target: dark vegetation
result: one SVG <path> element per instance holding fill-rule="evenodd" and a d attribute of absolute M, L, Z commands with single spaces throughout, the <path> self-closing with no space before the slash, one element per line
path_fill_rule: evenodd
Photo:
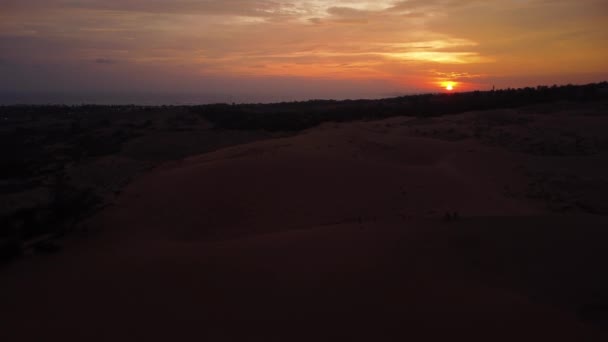
<path fill-rule="evenodd" d="M 133 106 L 117 107 L 91 106 L 0 106 L 0 260 L 5 260 L 22 253 L 25 246 L 32 247 L 34 251 L 47 252 L 54 249 L 54 245 L 48 242 L 69 232 L 77 222 L 104 205 L 103 195 L 89 183 L 73 179 L 71 171 L 101 157 L 114 155 L 120 152 L 124 144 L 150 130 L 154 112 L 167 111 L 161 107 L 156 109 Z M 104 174 L 108 170 L 99 170 Z M 34 244 L 28 243 L 39 240 Z"/>
<path fill-rule="evenodd" d="M 376 100 L 367 100 L 325 101 L 319 100 L 271 104 L 248 104 L 236 105 L 220 104 L 191 107 L 218 128 L 233 129 L 262 129 L 272 131 L 295 131 L 310 128 L 327 121 L 341 122 L 356 120 L 371 120 L 399 116 L 407 116 L 430 117 L 471 111 L 501 108 L 515 108 L 534 104 L 564 101 L 585 102 L 608 99 L 608 82 L 578 86 L 573 85 L 499 90 L 482 92 L 478 91 L 465 93 L 416 95 Z"/>
<path fill-rule="evenodd" d="M 73 179 L 72 171 L 101 158 L 117 155 L 134 160 L 134 169 L 211 150 L 225 146 L 274 136 L 272 134 L 251 132 L 297 132 L 323 123 L 381 119 L 396 116 L 416 116 L 423 122 L 441 115 L 501 108 L 513 108 L 559 102 L 581 104 L 608 100 L 608 82 L 579 86 L 559 86 L 448 94 L 415 95 L 376 100 L 355 100 L 339 101 L 323 100 L 270 104 L 218 104 L 195 106 L 100 106 L 94 105 L 72 106 L 0 106 L 0 260 L 20 254 L 26 242 L 43 236 L 56 237 L 66 233 L 80 220 L 102 206 L 107 199 L 96 186 L 110 170 L 98 170 L 102 175 L 87 183 Z M 515 149 L 525 146 L 532 150 L 523 152 L 534 154 L 574 155 L 591 153 L 608 145 L 608 141 L 589 141 L 577 135 L 557 136 L 549 145 L 546 138 L 536 144 L 521 144 L 514 136 L 503 127 L 528 120 L 525 116 L 499 116 L 480 119 L 471 132 L 461 133 L 449 128 L 439 134 L 452 141 L 472 136 L 493 143 L 511 146 Z M 538 181 L 531 190 L 531 196 L 550 199 L 562 205 L 565 196 L 547 185 L 547 181 Z M 586 207 L 585 201 L 577 200 L 566 204 Z M 42 243 L 37 250 L 53 250 L 52 245 Z M 570 185 L 562 181 L 559 186 L 566 191 Z M 487 134 L 492 129 L 501 134 Z"/>

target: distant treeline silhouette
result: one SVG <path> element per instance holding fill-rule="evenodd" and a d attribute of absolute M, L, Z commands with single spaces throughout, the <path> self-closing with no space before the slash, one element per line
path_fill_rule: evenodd
<path fill-rule="evenodd" d="M 413 116 L 428 117 L 472 111 L 505 108 L 514 108 L 529 105 L 560 101 L 588 102 L 608 99 L 608 82 L 582 85 L 543 86 L 467 92 L 412 95 L 374 100 L 316 100 L 262 104 L 228 104 L 224 103 L 200 105 L 175 106 L 103 105 L 22 105 L 0 106 L 0 115 L 10 118 L 22 118 L 26 116 L 38 119 L 47 117 L 68 119 L 97 118 L 99 123 L 122 119 L 126 115 L 154 115 L 168 111 L 175 111 L 195 113 L 214 124 L 217 128 L 247 130 L 294 131 L 310 128 L 324 122 L 341 122 L 357 120 L 370 120 L 398 116 Z"/>
<path fill-rule="evenodd" d="M 608 100 L 608 82 L 577 86 L 573 85 L 469 92 L 464 93 L 415 95 L 375 100 L 317 100 L 268 104 L 218 104 L 191 106 L 83 105 L 79 106 L 57 105 L 26 105 L 0 106 L 0 195 L 8 197 L 47 188 L 48 197 L 32 203 L 26 201 L 9 210 L 0 210 L 0 261 L 19 253 L 25 241 L 48 235 L 57 236 L 69 231 L 76 222 L 103 205 L 103 197 L 88 185 L 73 180 L 68 172 L 73 165 L 89 162 L 95 158 L 120 153 L 127 142 L 153 132 L 189 132 L 193 134 L 210 134 L 208 121 L 220 136 L 223 129 L 294 132 L 316 126 L 324 122 L 341 122 L 359 120 L 372 120 L 398 116 L 430 117 L 469 111 L 518 107 L 546 103 L 564 102 L 575 103 Z M 588 149 L 583 140 L 574 137 L 571 150 L 581 154 Z M 499 121 L 522 120 L 521 117 L 493 117 L 487 113 L 486 118 Z M 543 154 L 549 153 L 554 146 L 534 145 Z M 548 194 L 542 186 L 534 194 L 542 197 Z M 566 150 L 558 146 L 556 153 L 560 155 Z M 264 132 L 245 132 L 257 135 Z"/>
<path fill-rule="evenodd" d="M 217 104 L 191 107 L 218 128 L 231 129 L 257 129 L 273 131 L 295 131 L 313 127 L 321 123 L 331 121 L 340 122 L 356 120 L 370 120 L 398 116 L 414 116 L 427 117 L 471 111 L 504 108 L 512 108 L 541 103 L 560 101 L 573 101 L 582 102 L 608 99 L 608 82 L 586 85 L 544 86 L 486 91 L 478 91 L 458 93 L 413 95 L 375 100 L 346 100 L 342 101 L 326 100 L 314 100 L 303 102 L 290 102 L 271 104 L 241 104 L 237 105 Z"/>

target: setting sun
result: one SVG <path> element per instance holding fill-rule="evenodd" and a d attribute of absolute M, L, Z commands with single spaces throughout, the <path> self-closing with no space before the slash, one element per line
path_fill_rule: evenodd
<path fill-rule="evenodd" d="M 441 87 L 448 91 L 453 91 L 456 87 L 456 83 L 451 81 L 443 81 L 445 82 L 441 82 L 440 85 Z"/>
<path fill-rule="evenodd" d="M 141 94 L 170 93 L 173 99 L 179 94 L 205 94 L 205 102 L 266 102 L 320 98 L 342 99 L 431 92 L 452 93 L 497 88 L 534 87 L 540 84 L 581 84 L 608 80 L 608 50 L 605 43 L 608 14 L 606 0 L 521 0 L 517 1 L 393 0 L 199 0 L 45 0 L 0 1 L 0 92 L 13 94 L 70 93 L 91 93 L 91 100 L 103 98 L 107 92 L 127 92 L 136 98 Z M 556 25 L 556 17 L 568 25 Z"/>

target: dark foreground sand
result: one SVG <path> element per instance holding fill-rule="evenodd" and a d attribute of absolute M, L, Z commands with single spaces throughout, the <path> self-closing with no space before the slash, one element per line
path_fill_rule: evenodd
<path fill-rule="evenodd" d="M 133 341 L 200 340 L 213 341 L 448 341 L 606 341 L 608 336 L 603 329 L 608 278 L 605 271 L 608 219 L 579 212 L 557 213 L 548 211 L 545 202 L 525 196 L 530 180 L 524 169 L 530 162 L 528 155 L 470 139 L 451 140 L 413 135 L 406 119 L 392 119 L 380 122 L 325 125 L 294 137 L 250 143 L 186 159 L 157 169 L 132 183 L 113 205 L 87 222 L 88 232 L 68 239 L 62 252 L 44 257 L 28 256 L 0 270 L 0 340 L 5 341 Z M 460 219 L 448 222 L 442 218 L 446 212 L 459 212 Z"/>

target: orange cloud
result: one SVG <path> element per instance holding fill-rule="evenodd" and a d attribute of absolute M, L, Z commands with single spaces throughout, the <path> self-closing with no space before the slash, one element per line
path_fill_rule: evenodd
<path fill-rule="evenodd" d="M 193 78 L 211 75 L 215 77 L 289 77 L 355 80 L 368 79 L 385 80 L 400 88 L 436 89 L 439 82 L 450 81 L 459 83 L 459 89 L 483 87 L 508 79 L 510 83 L 525 84 L 533 74 L 540 79 L 555 79 L 555 84 L 597 73 L 608 70 L 608 33 L 605 27 L 608 17 L 605 2 L 598 0 L 564 1 L 531 0 L 526 2 L 433 0 L 384 1 L 328 0 L 236 0 L 232 1 L 152 0 L 19 0 L 0 4 L 0 45 L 5 60 L 36 64 L 38 68 L 52 68 L 56 65 L 98 60 L 120 60 L 120 65 L 148 69 L 152 72 L 172 73 L 186 69 Z"/>

